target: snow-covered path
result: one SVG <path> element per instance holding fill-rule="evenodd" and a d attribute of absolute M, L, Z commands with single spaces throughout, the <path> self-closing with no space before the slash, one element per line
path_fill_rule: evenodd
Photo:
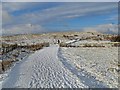
<path fill-rule="evenodd" d="M 87 87 L 82 83 L 81 83 L 79 78 L 70 71 L 69 69 L 65 68 L 64 64 L 60 61 L 57 55 L 58 55 L 58 51 L 59 47 L 58 45 L 53 45 L 53 46 L 45 48 L 41 50 L 37 51 L 33 54 L 28 57 L 28 58 L 17 64 L 16 65 L 8 75 L 7 79 L 5 80 L 3 84 L 3 88 L 54 88 L 52 87 L 59 88 L 63 87 L 66 88 L 75 88 L 80 87 L 78 88 Z"/>

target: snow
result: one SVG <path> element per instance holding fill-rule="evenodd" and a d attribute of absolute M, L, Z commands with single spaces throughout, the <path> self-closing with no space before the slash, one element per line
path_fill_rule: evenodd
<path fill-rule="evenodd" d="M 11 72 L 12 68 L 13 68 L 17 65 L 15 64 L 19 63 L 21 60 L 29 56 L 32 52 L 32 51 L 25 49 L 16 49 L 12 51 L 7 53 L 6 55 L 2 55 L 2 57 L 0 57 L 0 59 L 3 59 L 1 60 L 0 61 L 1 62 L 4 60 L 10 60 L 17 61 L 15 60 L 20 61 L 18 62 L 17 62 L 13 63 L 11 68 L 6 71 L 2 74 L 0 74 L 0 89 L 2 89 L 2 84 L 6 78 L 7 76 L 8 78 L 8 73 Z M 19 56 L 15 59 L 16 58 L 12 55 L 17 55 Z M 23 51 L 25 52 L 22 52 Z"/>
<path fill-rule="evenodd" d="M 79 78 L 63 65 L 63 63 L 59 59 L 57 55 L 58 55 L 58 51 L 59 47 L 58 45 L 53 45 L 53 46 L 45 48 L 41 50 L 37 51 L 33 54 L 31 55 L 27 58 L 23 60 L 15 66 L 12 70 L 8 75 L 7 79 L 3 82 L 3 88 L 54 88 L 52 87 L 61 88 L 59 87 L 68 88 L 78 88 L 88 87 L 82 83 L 81 82 Z"/>
<path fill-rule="evenodd" d="M 18 60 L 22 60 L 22 58 L 23 58 L 33 52 L 27 49 L 23 49 L 22 47 L 22 49 L 18 48 L 16 49 L 15 49 L 12 51 L 8 52 L 8 53 L 1 56 L 0 59 L 5 60 L 11 60 L 15 61 L 17 59 Z M 14 56 L 15 54 L 16 56 L 17 57 Z"/>
<path fill-rule="evenodd" d="M 117 88 L 118 83 L 117 82 L 118 76 L 116 72 L 117 71 L 112 72 L 110 71 L 106 71 L 112 67 L 116 69 L 117 69 L 116 62 L 117 64 L 117 57 L 118 53 L 117 52 L 117 48 L 91 48 L 59 48 L 59 46 L 57 45 L 52 45 L 52 46 L 44 48 L 41 50 L 37 51 L 28 57 L 26 57 L 21 61 L 17 63 L 5 77 L 7 77 L 3 82 L 3 79 L 0 83 L 1 86 L 2 84 L 2 88 L 89 88 L 109 88 L 107 87 L 113 88 Z"/>
<path fill-rule="evenodd" d="M 72 43 L 73 43 L 77 40 L 71 40 L 66 42 L 67 44 Z"/>
<path fill-rule="evenodd" d="M 24 57 L 23 59 L 16 63 L 16 65 L 6 74 L 4 74 L 0 75 L 0 88 L 89 88 L 117 88 L 118 82 L 117 83 L 118 78 L 118 75 L 116 71 L 118 70 L 117 64 L 118 60 L 118 48 L 114 47 L 106 48 L 98 48 L 100 47 L 95 48 L 89 47 L 91 48 L 82 48 L 84 47 L 75 48 L 69 47 L 71 48 L 63 47 L 59 47 L 59 45 L 53 45 L 53 43 L 49 44 L 51 45 L 50 47 L 46 47 L 42 49 L 35 52 L 28 57 L 27 56 L 29 53 L 29 51 L 23 52 L 19 51 L 21 52 L 18 58 Z M 84 41 L 77 41 L 74 40 L 66 42 L 69 43 L 75 44 L 88 43 L 109 43 L 109 41 L 99 41 L 101 42 L 95 41 L 90 41 L 92 42 Z M 50 41 L 50 39 L 46 40 L 45 39 L 40 42 L 43 42 L 44 40 L 49 42 L 53 42 L 54 38 Z M 17 51 L 18 50 L 14 50 L 13 52 L 8 53 L 8 57 L 11 53 L 16 53 Z M 34 42 L 39 43 L 41 39 L 37 41 L 36 42 L 36 38 Z M 28 43 L 31 44 L 33 40 L 29 41 L 28 39 Z M 113 71 L 110 70 L 113 69 Z"/>
<path fill-rule="evenodd" d="M 73 45 L 79 46 L 81 44 L 101 44 L 106 43 L 110 43 L 110 41 L 101 41 L 89 40 L 83 40 L 79 41 L 75 41 L 77 42 L 70 44 Z"/>
<path fill-rule="evenodd" d="M 5 79 L 8 75 L 7 73 L 3 73 L 5 74 L 0 74 L 0 90 L 2 89 L 2 83 L 3 83 Z"/>
<path fill-rule="evenodd" d="M 83 74 L 86 76 L 86 73 L 84 74 L 84 71 L 85 73 L 86 71 L 89 77 L 94 77 L 97 81 L 102 82 L 108 87 L 113 88 L 117 88 L 118 86 L 118 72 L 117 72 L 119 69 L 117 63 L 118 65 L 118 49 L 117 47 L 105 48 L 94 48 L 96 47 L 90 48 L 82 48 L 84 47 L 78 48 L 68 48 L 64 47 L 60 49 L 60 50 L 62 57 L 64 57 L 65 62 L 69 63 L 72 65 L 69 67 L 74 67 L 74 72 L 76 71 L 80 73 L 81 75 Z M 90 84 L 88 85 L 93 85 L 91 84 Z M 90 81 L 92 81 L 91 79 Z M 98 85 L 97 87 L 99 87 Z"/>

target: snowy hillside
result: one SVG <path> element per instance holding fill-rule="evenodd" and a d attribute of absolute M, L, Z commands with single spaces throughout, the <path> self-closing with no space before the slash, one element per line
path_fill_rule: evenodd
<path fill-rule="evenodd" d="M 118 86 L 118 74 L 119 70 L 118 65 L 118 48 L 114 47 L 110 48 L 99 48 L 101 47 L 97 48 L 93 47 L 94 48 L 64 48 L 66 47 L 60 49 L 60 51 L 63 58 L 64 55 L 64 59 L 65 61 L 63 62 L 67 62 L 71 64 L 70 68 L 71 67 L 74 67 L 75 68 L 74 73 L 76 69 L 80 74 L 83 74 L 83 79 L 87 72 L 89 78 L 91 78 L 91 77 L 103 83 L 105 84 L 103 85 L 108 85 L 108 87 L 115 88 L 119 87 Z M 91 82 L 91 84 L 88 84 L 88 85 L 93 86 L 94 84 L 92 85 L 92 80 L 90 80 Z M 86 81 L 87 83 L 90 81 Z M 78 77 L 82 78 L 81 76 Z M 81 80 L 84 81 L 84 80 L 85 79 Z M 97 87 L 99 87 L 98 85 Z"/>

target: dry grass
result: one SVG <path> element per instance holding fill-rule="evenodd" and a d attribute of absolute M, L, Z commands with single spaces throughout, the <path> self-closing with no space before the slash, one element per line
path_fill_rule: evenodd
<path fill-rule="evenodd" d="M 59 44 L 61 48 L 62 47 L 68 47 L 68 44 L 62 42 L 62 43 Z"/>
<path fill-rule="evenodd" d="M 120 47 L 120 43 L 113 43 L 112 46 L 115 47 Z"/>
<path fill-rule="evenodd" d="M 77 46 L 64 43 L 60 43 L 60 45 L 59 43 L 60 47 L 106 47 L 102 44 L 88 44 L 88 43 Z"/>
<path fill-rule="evenodd" d="M 109 40 L 113 42 L 120 42 L 120 35 L 115 35 L 117 36 L 105 36 L 104 38 L 107 40 Z"/>
<path fill-rule="evenodd" d="M 5 60 L 1 62 L 0 63 L 0 73 L 1 73 L 9 69 L 12 64 L 13 61 L 11 60 Z"/>
<path fill-rule="evenodd" d="M 0 74 L 3 72 L 2 67 L 2 62 L 0 62 Z"/>
<path fill-rule="evenodd" d="M 83 47 L 106 47 L 104 45 L 100 44 L 84 44 Z"/>
<path fill-rule="evenodd" d="M 38 44 L 25 46 L 23 47 L 29 49 L 33 51 L 35 51 L 43 48 L 44 47 L 49 47 L 49 43 L 42 43 Z"/>

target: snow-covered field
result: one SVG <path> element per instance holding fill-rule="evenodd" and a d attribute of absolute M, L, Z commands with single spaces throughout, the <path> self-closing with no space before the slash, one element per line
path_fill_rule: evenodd
<path fill-rule="evenodd" d="M 67 60 L 64 62 L 70 63 L 76 70 L 82 74 L 82 72 L 84 72 L 88 74 L 87 76 L 91 78 L 91 77 L 100 82 L 105 83 L 103 84 L 108 86 L 107 87 L 113 88 L 117 88 L 118 82 L 118 70 L 119 72 L 118 65 L 118 49 L 117 47 L 105 48 L 94 48 L 96 47 L 92 48 L 64 48 L 66 47 L 62 48 L 61 47 L 60 51 L 62 55 L 63 57 L 64 55 L 64 60 Z M 80 79 L 82 78 L 80 74 Z M 88 85 L 93 85 L 89 83 Z M 82 75 L 85 76 L 86 76 L 86 74 Z M 91 80 L 90 80 L 91 82 L 93 81 Z M 88 81 L 85 82 L 88 83 Z M 99 87 L 98 85 L 97 87 Z"/>
<path fill-rule="evenodd" d="M 63 35 L 66 33 L 61 34 L 55 33 L 51 34 L 31 35 L 14 36 L 9 38 L 5 38 L 4 40 L 8 40 L 11 39 L 11 41 L 6 43 L 16 43 L 22 45 L 27 45 L 48 42 L 50 43 L 50 47 L 45 47 L 42 49 L 30 53 L 30 51 L 28 50 L 19 50 L 19 54 L 17 58 L 19 62 L 16 62 L 15 66 L 3 74 L 0 74 L 0 89 L 3 88 L 117 88 L 118 86 L 118 72 L 120 71 L 118 67 L 118 48 L 116 47 L 64 47 L 59 47 L 58 43 L 57 45 L 58 39 L 61 42 L 73 45 L 78 46 L 81 44 L 90 44 L 92 43 L 97 44 L 110 43 L 110 41 L 106 41 L 102 40 L 101 41 L 89 40 L 81 40 L 82 37 L 95 36 L 99 35 L 97 34 L 99 33 L 93 33 L 95 34 L 89 33 L 81 33 L 81 34 L 72 32 L 71 34 L 69 33 L 66 34 L 67 38 Z M 4 55 L 1 59 L 7 59 L 11 58 L 12 59 L 14 54 L 15 54 L 15 56 L 18 51 L 17 49 Z M 72 40 L 69 38 L 73 37 L 73 39 Z M 75 38 L 72 36 L 76 36 Z"/>
<path fill-rule="evenodd" d="M 116 70 L 118 69 L 117 64 L 117 57 L 118 53 L 117 52 L 117 48 L 59 48 L 59 46 L 57 45 L 52 45 L 52 46 L 44 48 L 41 50 L 37 51 L 28 57 L 16 64 L 16 66 L 12 68 L 12 69 L 8 74 L 7 78 L 3 81 L 2 86 L 2 88 L 49 88 L 79 88 L 89 88 L 87 87 L 96 88 L 110 88 L 108 87 L 117 88 L 118 81 L 117 83 L 118 76 Z M 110 70 L 113 69 L 115 70 Z"/>

